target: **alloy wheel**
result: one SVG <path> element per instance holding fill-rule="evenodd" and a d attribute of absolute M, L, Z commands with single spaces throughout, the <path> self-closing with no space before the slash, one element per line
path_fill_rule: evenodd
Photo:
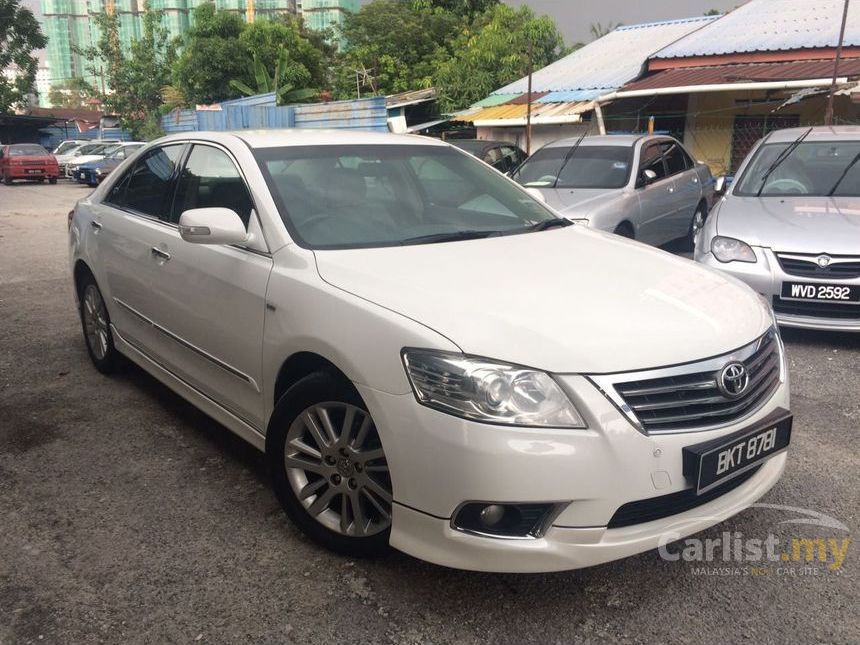
<path fill-rule="evenodd" d="M 392 487 L 387 462 L 374 423 L 368 412 L 356 406 L 342 402 L 326 402 L 309 406 L 295 418 L 287 433 L 284 456 L 287 478 L 296 497 L 311 517 L 324 526 L 342 535 L 356 537 L 367 537 L 385 531 L 391 524 Z"/>
<path fill-rule="evenodd" d="M 83 321 L 87 342 L 93 354 L 97 360 L 101 360 L 106 356 L 109 346 L 107 315 L 105 305 L 97 287 L 93 284 L 88 284 L 84 290 L 83 303 Z"/>

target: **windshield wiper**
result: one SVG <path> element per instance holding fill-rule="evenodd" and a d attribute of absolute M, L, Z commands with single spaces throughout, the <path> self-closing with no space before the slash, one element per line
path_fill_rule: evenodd
<path fill-rule="evenodd" d="M 841 174 L 837 181 L 832 188 L 827 194 L 828 196 L 832 196 L 838 188 L 847 175 L 850 170 L 860 159 L 860 152 L 858 152 L 852 160 L 846 167 Z"/>
<path fill-rule="evenodd" d="M 558 182 L 564 169 L 588 132 L 588 129 L 586 128 L 565 156 L 562 164 L 559 169 L 554 183 L 552 188 L 557 188 Z"/>
<path fill-rule="evenodd" d="M 552 228 L 569 226 L 573 224 L 570 220 L 563 218 L 554 218 L 550 219 L 547 219 L 530 226 L 529 231 L 543 231 Z"/>
<path fill-rule="evenodd" d="M 795 140 L 779 155 L 765 172 L 761 179 L 759 188 L 756 194 L 756 198 L 760 196 L 767 180 L 771 174 L 775 171 L 778 166 L 785 161 L 809 134 L 814 129 L 811 127 Z"/>
<path fill-rule="evenodd" d="M 442 242 L 478 239 L 485 238 L 494 235 L 499 235 L 498 231 L 463 230 L 461 231 L 445 232 L 414 237 L 405 239 L 400 242 L 401 245 L 424 244 L 428 244 Z"/>

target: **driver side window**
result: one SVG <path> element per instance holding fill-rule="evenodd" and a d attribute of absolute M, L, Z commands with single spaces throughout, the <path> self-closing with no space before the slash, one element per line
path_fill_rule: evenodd
<path fill-rule="evenodd" d="M 644 182 L 644 173 L 647 169 L 653 171 L 656 175 L 655 181 L 662 179 L 666 176 L 666 170 L 664 165 L 662 148 L 659 143 L 650 143 L 643 147 L 639 171 L 639 181 L 641 186 Z"/>

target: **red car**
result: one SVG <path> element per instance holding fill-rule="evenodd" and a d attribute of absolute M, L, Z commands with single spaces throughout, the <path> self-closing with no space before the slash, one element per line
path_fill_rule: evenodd
<path fill-rule="evenodd" d="M 4 184 L 9 185 L 16 179 L 34 180 L 42 182 L 46 179 L 52 184 L 57 183 L 59 172 L 58 164 L 56 158 L 44 148 L 37 144 L 12 144 L 0 147 L 0 173 Z"/>

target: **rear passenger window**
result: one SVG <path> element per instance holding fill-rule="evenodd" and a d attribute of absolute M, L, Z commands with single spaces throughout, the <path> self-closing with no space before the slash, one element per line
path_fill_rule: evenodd
<path fill-rule="evenodd" d="M 253 206 L 249 191 L 231 158 L 223 151 L 217 148 L 195 144 L 181 173 L 172 219 L 176 223 L 183 212 L 190 209 L 214 207 L 229 208 L 237 213 L 247 228 Z"/>
<path fill-rule="evenodd" d="M 176 144 L 149 150 L 114 186 L 106 199 L 108 203 L 167 221 L 168 220 L 174 175 L 184 144 Z"/>
<path fill-rule="evenodd" d="M 683 172 L 689 168 L 688 160 L 686 155 L 679 145 L 674 142 L 668 141 L 661 143 L 661 146 L 669 175 Z"/>

